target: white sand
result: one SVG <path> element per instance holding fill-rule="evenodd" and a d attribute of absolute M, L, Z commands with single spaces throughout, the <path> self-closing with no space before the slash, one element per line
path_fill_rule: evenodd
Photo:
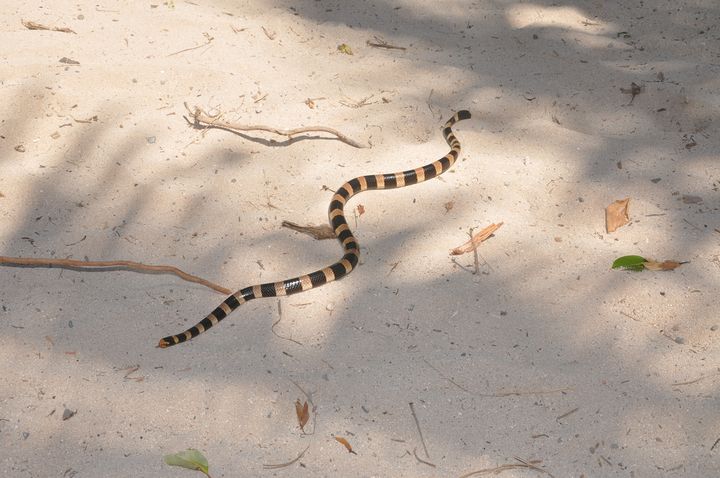
<path fill-rule="evenodd" d="M 224 296 L 170 275 L 0 267 L 0 445 L 0 475 L 10 477 L 201 476 L 162 464 L 163 455 L 192 447 L 208 456 L 212 476 L 457 477 L 475 470 L 532 460 L 556 477 L 711 477 L 720 470 L 719 369 L 718 311 L 720 38 L 718 5 L 714 1 L 576 2 L 369 2 L 84 2 L 9 2 L 0 12 L 0 100 L 0 255 L 134 261 L 173 265 L 233 289 L 310 272 L 338 259 L 341 247 L 333 241 L 320 242 L 280 227 L 282 221 L 323 224 L 332 189 L 356 175 L 403 170 L 429 162 L 448 152 L 439 127 L 456 109 L 469 108 L 475 116 L 456 127 L 463 158 L 443 178 L 405 189 L 362 194 L 347 206 L 350 222 L 363 247 L 360 267 L 342 281 L 282 300 L 282 320 L 278 325 L 278 299 L 252 301 L 202 337 L 165 351 L 154 347 L 158 339 L 194 324 L 220 303 Z M 289 128 L 321 124 L 373 145 L 359 150 L 325 136 L 291 142 L 264 132 L 243 137 L 219 130 L 201 132 L 186 125 L 183 102 L 222 112 L 229 121 Z M 467 230 L 502 221 L 506 224 L 481 247 L 480 274 L 474 275 L 453 263 L 447 251 L 467 240 Z M 625 273 L 608 269 L 615 257 L 628 254 L 692 261 L 671 273 Z M 630 196 L 632 222 L 609 236 L 604 229 L 604 206 Z M 316 407 L 306 436 L 298 428 L 293 402 L 307 396 Z M 77 34 L 25 29 L 20 20 L 73 29 Z M 265 471 L 262 465 L 289 462 L 308 446 L 305 456 L 289 467 Z M 538 471 L 508 469 L 502 477 L 544 476 Z M 374 48 L 365 43 L 376 37 L 406 50 Z M 644 88 L 633 100 L 621 91 L 634 82 Z M 425 452 L 408 403 L 413 403 L 429 456 Z M 346 437 L 358 455 L 349 454 L 332 436 Z M 682 195 L 700 196 L 703 202 L 686 204 Z M 352 48 L 352 57 L 336 50 L 343 42 Z M 456 261 L 472 269 L 472 256 Z M 63 421 L 65 408 L 77 414 Z M 352 217 L 360 203 L 366 213 Z"/>

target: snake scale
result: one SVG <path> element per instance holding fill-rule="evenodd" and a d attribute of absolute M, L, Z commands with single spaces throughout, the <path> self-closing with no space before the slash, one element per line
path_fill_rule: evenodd
<path fill-rule="evenodd" d="M 344 254 L 340 260 L 322 269 L 297 277 L 280 281 L 255 285 L 243 288 L 226 298 L 219 306 L 197 324 L 179 334 L 162 338 L 157 347 L 166 348 L 187 341 L 216 325 L 242 304 L 252 299 L 283 296 L 302 292 L 342 278 L 348 274 L 357 266 L 359 259 L 359 244 L 349 228 L 344 212 L 345 205 L 350 198 L 362 191 L 399 188 L 419 183 L 434 178 L 447 171 L 458 158 L 461 147 L 451 128 L 456 122 L 471 118 L 471 113 L 462 109 L 446 122 L 443 128 L 443 135 L 451 150 L 443 157 L 427 165 L 413 169 L 400 172 L 361 176 L 345 182 L 334 194 L 329 205 L 329 221 L 337 238 L 342 245 Z"/>

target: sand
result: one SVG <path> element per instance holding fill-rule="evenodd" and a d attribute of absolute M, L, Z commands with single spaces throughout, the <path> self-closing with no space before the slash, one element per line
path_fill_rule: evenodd
<path fill-rule="evenodd" d="M 69 1 L 8 3 L 1 11 L 0 255 L 17 257 L 122 260 L 171 265 L 232 289 L 309 273 L 340 258 L 341 246 L 282 228 L 282 221 L 323 225 L 332 190 L 354 176 L 414 168 L 447 154 L 440 127 L 455 111 L 467 107 L 474 116 L 455 127 L 464 152 L 452 170 L 440 178 L 403 189 L 362 193 L 347 205 L 348 219 L 363 248 L 360 267 L 341 281 L 286 298 L 251 301 L 218 326 L 186 344 L 159 350 L 157 340 L 193 325 L 225 299 L 215 291 L 168 274 L 0 266 L 0 445 L 0 475 L 16 477 L 203 476 L 164 464 L 162 456 L 195 447 L 208 458 L 211 477 L 458 477 L 499 466 L 502 477 L 711 477 L 720 470 L 718 275 L 720 271 L 719 152 L 720 8 L 710 0 L 623 2 L 319 2 L 74 2 Z M 241 134 L 189 126 L 184 102 L 236 123 L 288 129 L 317 125 L 333 128 L 369 147 L 355 148 L 324 133 L 286 137 L 260 131 Z M 614 259 L 628 254 L 690 262 L 671 272 L 626 272 L 609 269 Z M 468 240 L 468 233 L 501 221 L 505 224 L 478 249 L 477 270 L 472 254 L 454 257 L 448 251 Z M 609 235 L 605 229 L 605 206 L 629 196 L 631 222 Z M 302 432 L 296 416 L 295 401 L 309 401 L 310 419 Z M 28 30 L 23 21 L 72 31 Z M 350 453 L 334 437 L 345 438 L 355 453 Z"/>

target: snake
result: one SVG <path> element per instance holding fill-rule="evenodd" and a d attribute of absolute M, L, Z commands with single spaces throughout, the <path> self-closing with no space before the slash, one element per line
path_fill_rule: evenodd
<path fill-rule="evenodd" d="M 165 348 L 191 340 L 219 323 L 241 305 L 253 299 L 286 296 L 305 291 L 341 279 L 355 269 L 359 261 L 360 250 L 358 241 L 350 230 L 345 215 L 344 208 L 348 200 L 358 193 L 368 190 L 376 190 L 400 188 L 423 182 L 436 177 L 449 170 L 458 158 L 461 151 L 461 145 L 451 128 L 456 122 L 471 118 L 471 113 L 466 110 L 459 110 L 443 126 L 442 133 L 445 140 L 451 149 L 445 156 L 424 166 L 400 172 L 360 176 L 347 181 L 335 191 L 329 206 L 328 219 L 336 237 L 342 245 L 343 255 L 341 259 L 330 265 L 314 272 L 285 280 L 254 285 L 243 288 L 228 297 L 208 315 L 195 325 L 181 333 L 162 338 L 158 344 L 158 348 Z"/>

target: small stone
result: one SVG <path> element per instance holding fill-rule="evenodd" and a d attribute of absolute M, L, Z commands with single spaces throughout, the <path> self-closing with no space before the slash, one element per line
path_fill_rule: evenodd
<path fill-rule="evenodd" d="M 718 329 L 718 325 L 712 325 L 710 328 L 711 331 L 717 331 Z"/>
<path fill-rule="evenodd" d="M 675 338 L 674 341 L 679 344 L 683 344 L 685 343 L 685 339 L 682 337 L 679 336 Z"/>
<path fill-rule="evenodd" d="M 30 433 L 28 432 L 22 432 L 22 439 L 25 440 L 30 436 Z"/>
<path fill-rule="evenodd" d="M 77 412 L 78 411 L 74 411 L 67 408 L 65 408 L 63 412 L 62 419 L 63 420 L 67 420 L 74 416 Z"/>
<path fill-rule="evenodd" d="M 149 136 L 151 137 L 146 137 L 146 140 L 148 144 L 155 144 L 156 140 L 156 137 L 154 136 Z"/>

